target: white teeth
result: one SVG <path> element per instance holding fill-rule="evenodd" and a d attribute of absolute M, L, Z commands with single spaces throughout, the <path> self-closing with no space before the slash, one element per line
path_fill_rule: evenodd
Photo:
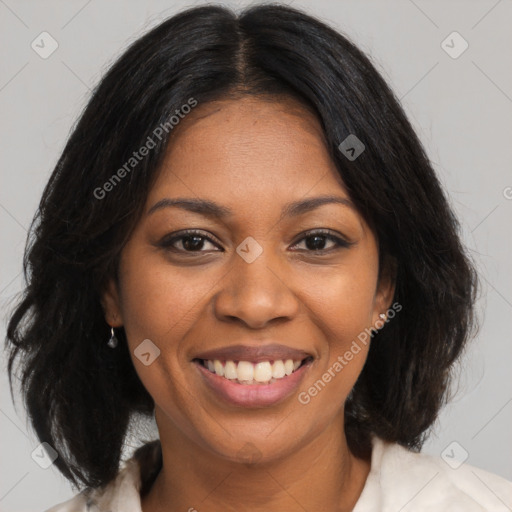
<path fill-rule="evenodd" d="M 228 379 L 237 379 L 238 377 L 237 371 L 237 367 L 233 361 L 227 361 L 224 368 L 224 376 Z"/>
<path fill-rule="evenodd" d="M 293 360 L 289 359 L 287 359 L 284 364 L 285 371 L 286 375 L 290 375 L 293 371 Z"/>
<path fill-rule="evenodd" d="M 291 374 L 300 367 L 302 361 L 289 359 L 285 360 L 276 360 L 272 363 L 269 361 L 262 361 L 254 364 L 248 361 L 240 361 L 237 363 L 231 360 L 224 362 L 217 360 L 206 360 L 204 363 L 208 370 L 218 375 L 230 380 L 236 380 L 241 384 L 250 384 L 261 383 L 268 384 Z"/>
<path fill-rule="evenodd" d="M 266 361 L 257 363 L 254 367 L 254 379 L 258 382 L 269 382 L 272 377 L 272 367 L 269 361 Z"/>
<path fill-rule="evenodd" d="M 278 360 L 274 362 L 272 370 L 272 377 L 277 379 L 280 378 L 284 377 L 286 375 L 285 370 L 284 364 L 282 360 Z"/>
<path fill-rule="evenodd" d="M 255 370 L 254 366 L 250 362 L 244 361 L 239 361 L 237 368 L 237 376 L 238 380 L 243 381 L 252 381 L 255 376 Z"/>
<path fill-rule="evenodd" d="M 220 376 L 224 376 L 224 369 L 222 363 L 218 360 L 214 360 L 214 370 L 216 374 Z"/>

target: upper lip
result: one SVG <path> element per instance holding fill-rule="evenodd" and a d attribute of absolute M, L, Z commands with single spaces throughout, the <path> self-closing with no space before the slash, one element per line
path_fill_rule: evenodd
<path fill-rule="evenodd" d="M 302 360 L 311 356 L 309 353 L 280 344 L 271 344 L 254 346 L 238 344 L 209 350 L 196 355 L 195 359 L 213 360 L 217 359 L 223 361 L 229 360 L 236 361 L 247 361 L 255 363 L 269 360 L 273 361 L 278 360 L 285 360 L 289 359 L 296 360 Z"/>

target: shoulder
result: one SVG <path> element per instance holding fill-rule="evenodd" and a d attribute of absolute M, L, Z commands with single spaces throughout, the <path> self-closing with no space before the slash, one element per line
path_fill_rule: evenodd
<path fill-rule="evenodd" d="M 107 511 L 140 512 L 140 497 L 139 493 L 140 483 L 140 472 L 136 459 L 131 459 L 125 463 L 114 480 L 102 488 L 87 488 L 70 499 L 47 510 L 44 512 L 92 512 Z"/>
<path fill-rule="evenodd" d="M 103 487 L 99 488 L 87 488 L 68 500 L 52 507 L 44 512 L 141 512 L 141 489 L 150 483 L 147 478 L 153 478 L 160 468 L 159 464 L 161 457 L 160 445 L 157 440 L 144 445 L 137 450 L 132 457 L 123 463 L 115 479 Z"/>
<path fill-rule="evenodd" d="M 411 451 L 397 444 L 385 442 L 375 437 L 373 444 L 371 470 L 357 506 L 354 512 L 364 512 L 379 503 L 379 509 L 383 512 L 400 510 L 404 512 L 411 511 L 419 512 L 423 511 L 446 510 L 457 512 L 509 511 L 512 507 L 512 483 L 501 477 L 467 464 L 455 465 L 451 466 L 441 458 Z"/>
<path fill-rule="evenodd" d="M 44 512 L 92 512 L 107 511 L 140 512 L 140 497 L 139 493 L 140 483 L 140 470 L 137 461 L 133 458 L 124 463 L 116 478 L 104 487 L 95 489 L 87 488 L 69 500 L 59 504 Z"/>

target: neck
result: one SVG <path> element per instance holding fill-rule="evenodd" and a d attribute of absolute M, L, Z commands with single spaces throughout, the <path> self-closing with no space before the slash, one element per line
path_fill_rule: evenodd
<path fill-rule="evenodd" d="M 245 509 L 256 512 L 322 510 L 351 511 L 360 496 L 370 469 L 370 461 L 356 458 L 349 450 L 343 429 L 343 422 L 341 417 L 311 441 L 285 457 L 265 462 L 243 463 L 230 461 L 206 450 L 173 428 L 159 428 L 163 463 L 162 468 L 149 492 L 141 501 L 143 512 L 207 511 L 214 512 Z"/>

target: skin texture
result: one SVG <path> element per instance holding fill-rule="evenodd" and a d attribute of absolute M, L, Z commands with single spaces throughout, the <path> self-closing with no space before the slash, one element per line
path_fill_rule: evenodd
<path fill-rule="evenodd" d="M 291 98 L 275 101 L 247 97 L 200 105 L 175 128 L 161 171 L 147 198 L 145 212 L 121 255 L 119 286 L 112 280 L 107 284 L 102 302 L 108 324 L 125 328 L 133 362 L 140 379 L 155 401 L 155 413 L 163 451 L 163 468 L 142 504 L 143 512 L 190 510 L 249 510 L 254 511 L 351 510 L 360 495 L 369 470 L 369 460 L 356 459 L 348 449 L 343 424 L 344 402 L 362 369 L 369 343 L 306 405 L 300 403 L 296 394 L 306 390 L 348 350 L 358 334 L 374 325 L 391 304 L 395 284 L 383 274 L 378 280 L 378 240 L 354 207 L 330 203 L 298 216 L 280 219 L 283 206 L 290 202 L 329 194 L 350 199 L 325 146 L 321 126 L 314 115 Z M 222 402 L 206 387 L 192 359 L 199 351 L 242 343 L 266 345 L 275 342 L 307 351 L 314 359 L 296 393 L 277 405 L 260 408 L 242 408 Z M 233 210 L 233 216 L 220 220 L 168 206 L 146 214 L 161 198 L 207 198 Z M 183 239 L 174 242 L 175 251 L 158 245 L 165 236 L 186 229 L 198 229 L 213 240 L 186 252 Z M 308 248 L 305 231 L 324 229 L 354 245 L 337 248 L 334 241 L 324 237 L 324 252 Z M 160 357 L 146 367 L 132 352 L 147 338 L 161 349 Z M 235 250 L 250 235 L 262 247 L 263 253 L 249 264 Z M 247 445 L 259 455 L 254 463 L 241 462 L 238 452 Z"/>

